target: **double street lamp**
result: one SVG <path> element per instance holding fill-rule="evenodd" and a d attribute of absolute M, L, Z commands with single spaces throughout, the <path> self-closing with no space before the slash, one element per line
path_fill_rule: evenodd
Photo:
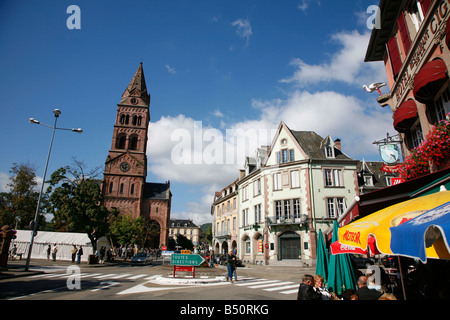
<path fill-rule="evenodd" d="M 52 129 L 53 129 L 51 139 L 50 145 L 47 157 L 46 162 L 43 179 L 41 187 L 37 205 L 34 219 L 32 223 L 32 231 L 30 243 L 25 267 L 25 271 L 28 271 L 31 256 L 32 248 L 37 231 L 39 212 L 45 181 L 53 142 L 56 129 L 57 130 L 66 130 L 76 132 L 81 134 L 84 131 L 80 128 L 75 129 L 57 128 L 56 126 L 58 118 L 62 112 L 58 109 L 54 109 L 53 111 L 55 118 L 54 126 L 52 126 L 42 123 L 37 120 L 33 118 L 29 118 L 29 122 L 33 124 L 38 124 L 43 125 Z"/>

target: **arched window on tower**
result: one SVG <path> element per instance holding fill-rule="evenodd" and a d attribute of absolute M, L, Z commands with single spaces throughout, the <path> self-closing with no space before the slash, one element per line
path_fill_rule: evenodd
<path fill-rule="evenodd" d="M 139 116 L 137 120 L 137 125 L 140 126 L 142 122 L 142 116 Z"/>
<path fill-rule="evenodd" d="M 122 113 L 120 117 L 120 122 L 121 124 L 125 124 L 125 119 L 126 121 L 125 117 L 124 113 L 123 115 Z"/>
<path fill-rule="evenodd" d="M 126 145 L 126 140 L 127 138 L 125 133 L 122 133 L 118 135 L 116 139 L 116 146 L 115 144 L 116 149 L 125 149 Z"/>
<path fill-rule="evenodd" d="M 137 150 L 138 146 L 138 137 L 136 136 L 132 136 L 130 139 L 130 144 L 128 149 L 133 150 Z"/>
<path fill-rule="evenodd" d="M 120 185 L 120 194 L 123 194 L 124 186 L 124 185 L 122 182 Z"/>
<path fill-rule="evenodd" d="M 129 124 L 129 122 L 130 116 L 128 115 L 126 115 L 125 120 L 125 124 Z"/>
<path fill-rule="evenodd" d="M 133 116 L 132 123 L 132 125 L 136 125 L 137 123 L 137 116 L 135 116 L 137 115 Z"/>
<path fill-rule="evenodd" d="M 130 194 L 134 194 L 134 184 L 132 184 L 130 190 Z"/>
<path fill-rule="evenodd" d="M 109 187 L 109 193 L 112 193 L 113 189 L 113 182 L 110 182 Z"/>

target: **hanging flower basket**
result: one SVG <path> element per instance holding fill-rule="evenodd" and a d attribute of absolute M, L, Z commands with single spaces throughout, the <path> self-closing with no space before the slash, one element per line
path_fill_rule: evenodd
<path fill-rule="evenodd" d="M 401 165 L 400 173 L 400 177 L 406 180 L 409 180 L 450 166 L 450 112 L 444 120 L 440 121 L 428 134 L 423 142 L 416 148 L 412 152 Z"/>

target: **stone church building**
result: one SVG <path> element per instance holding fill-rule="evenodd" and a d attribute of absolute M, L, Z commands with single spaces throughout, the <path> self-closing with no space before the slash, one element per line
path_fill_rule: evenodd
<path fill-rule="evenodd" d="M 147 144 L 150 119 L 150 95 L 147 90 L 142 64 L 141 62 L 130 83 L 122 95 L 121 101 L 117 106 L 117 113 L 113 131 L 111 147 L 105 163 L 104 177 L 101 188 L 105 206 L 110 209 L 114 207 L 120 210 L 121 214 L 128 214 L 135 218 L 142 216 L 148 220 L 158 221 L 160 228 L 160 245 L 168 245 L 171 199 L 170 182 L 162 183 L 146 183 L 147 169 Z"/>

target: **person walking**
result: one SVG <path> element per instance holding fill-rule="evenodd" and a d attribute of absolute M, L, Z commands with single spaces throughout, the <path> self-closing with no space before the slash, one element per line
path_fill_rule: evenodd
<path fill-rule="evenodd" d="M 83 250 L 81 244 L 79 250 L 78 248 L 77 257 L 77 264 L 80 264 L 81 260 L 81 256 L 83 255 Z"/>
<path fill-rule="evenodd" d="M 227 277 L 227 281 L 230 280 L 232 284 L 233 283 L 233 279 L 232 279 L 236 264 L 236 258 L 232 250 L 230 250 L 227 259 L 227 270 L 228 272 Z"/>
<path fill-rule="evenodd" d="M 56 258 L 58 250 L 56 243 L 55 242 L 54 247 L 52 251 L 52 257 L 53 261 L 56 261 Z"/>
<path fill-rule="evenodd" d="M 73 245 L 72 252 L 72 262 L 75 262 L 76 255 L 78 250 L 77 249 L 76 245 Z"/>
<path fill-rule="evenodd" d="M 47 251 L 47 260 L 51 259 L 50 258 L 51 250 L 51 246 L 52 245 L 48 244 Z"/>
<path fill-rule="evenodd" d="M 214 269 L 215 265 L 214 263 L 215 259 L 215 255 L 213 249 L 210 254 L 210 267 L 213 267 Z"/>

